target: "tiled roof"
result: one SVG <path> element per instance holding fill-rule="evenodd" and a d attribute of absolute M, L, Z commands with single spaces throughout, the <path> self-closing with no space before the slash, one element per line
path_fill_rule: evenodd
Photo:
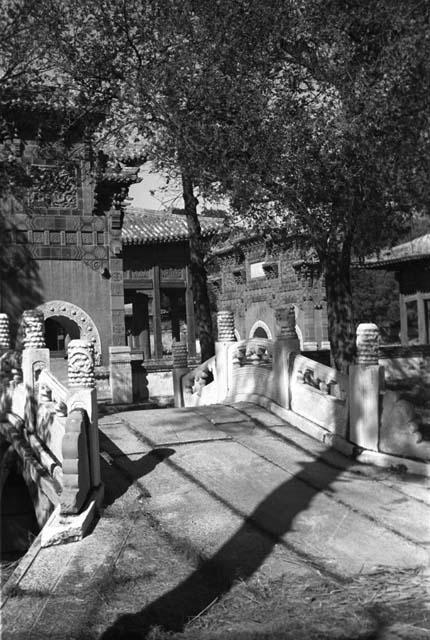
<path fill-rule="evenodd" d="M 188 233 L 186 220 L 184 214 L 175 214 L 165 211 L 156 211 L 144 209 L 130 208 L 125 211 L 122 233 L 122 240 L 124 244 L 141 244 L 164 243 L 185 240 L 188 238 Z M 223 221 L 221 218 L 205 217 L 199 216 L 203 236 L 208 236 L 220 229 Z"/>
<path fill-rule="evenodd" d="M 380 267 L 389 269 L 391 265 L 395 265 L 400 263 L 422 259 L 430 259 L 430 234 L 426 234 L 412 240 L 382 251 L 377 255 L 367 258 L 365 262 L 365 267 Z"/>

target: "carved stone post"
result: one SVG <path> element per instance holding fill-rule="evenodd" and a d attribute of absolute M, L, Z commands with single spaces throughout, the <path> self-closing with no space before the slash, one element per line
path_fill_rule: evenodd
<path fill-rule="evenodd" d="M 174 407 L 181 407 L 185 406 L 184 403 L 183 391 L 181 382 L 184 375 L 189 372 L 187 344 L 184 342 L 173 341 L 172 345 L 173 365 L 172 375 L 173 379 L 174 403 Z"/>
<path fill-rule="evenodd" d="M 276 318 L 279 328 L 279 332 L 274 344 L 273 357 L 273 365 L 274 379 L 276 386 L 274 390 L 273 397 L 278 404 L 286 409 L 290 409 L 290 377 L 291 365 L 295 354 L 300 352 L 300 344 L 295 327 L 296 323 L 295 310 L 294 305 L 287 308 L 277 309 Z"/>
<path fill-rule="evenodd" d="M 356 364 L 350 366 L 349 373 L 350 439 L 354 443 L 363 448 L 373 450 L 378 450 L 379 430 L 380 397 L 381 383 L 384 369 L 378 365 L 379 345 L 379 330 L 376 324 L 370 323 L 358 325 L 356 333 Z"/>
<path fill-rule="evenodd" d="M 8 315 L 4 313 L 0 313 L 0 355 L 6 351 L 11 349 L 10 335 L 9 320 Z"/>
<path fill-rule="evenodd" d="M 233 342 L 236 340 L 234 330 L 235 329 L 234 316 L 233 312 L 228 310 L 222 310 L 217 313 L 217 316 L 218 342 Z"/>
<path fill-rule="evenodd" d="M 229 362 L 229 353 L 231 346 L 236 340 L 234 329 L 235 329 L 234 316 L 233 312 L 228 310 L 222 310 L 217 313 L 218 340 L 215 344 L 216 367 L 215 365 L 217 392 L 217 399 L 220 403 L 227 397 L 230 385 L 232 362 Z"/>
<path fill-rule="evenodd" d="M 97 398 L 94 370 L 94 348 L 91 342 L 84 340 L 71 340 L 68 346 L 68 384 L 70 392 L 67 403 L 67 412 L 69 416 L 72 411 L 82 411 L 86 412 L 88 419 L 89 465 L 91 486 L 96 487 L 100 485 L 100 471 L 98 425 Z M 63 455 L 73 460 L 73 452 L 65 451 L 63 445 Z M 77 448 L 75 452 L 77 456 L 79 452 Z"/>
<path fill-rule="evenodd" d="M 21 336 L 23 348 L 22 359 L 22 369 L 24 386 L 34 393 L 36 389 L 38 380 L 40 373 L 44 368 L 49 369 L 49 349 L 46 348 L 44 336 L 44 316 L 42 312 L 38 310 L 28 310 L 23 312 L 19 332 Z"/>
<path fill-rule="evenodd" d="M 70 388 L 95 388 L 94 359 L 94 348 L 91 342 L 83 340 L 71 340 L 68 346 L 68 384 Z"/>

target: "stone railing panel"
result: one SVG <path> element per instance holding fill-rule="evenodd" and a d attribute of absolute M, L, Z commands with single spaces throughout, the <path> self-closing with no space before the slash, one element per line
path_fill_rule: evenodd
<path fill-rule="evenodd" d="M 333 369 L 298 354 L 294 359 L 291 376 L 290 386 L 291 392 L 291 409 L 298 414 L 336 434 L 346 437 L 348 414 L 348 376 Z"/>
<path fill-rule="evenodd" d="M 85 411 L 81 409 L 74 409 L 67 418 L 62 445 L 63 471 L 63 490 L 61 496 L 61 513 L 78 513 L 83 506 L 92 488 L 89 451 L 90 447 L 89 438 L 89 428 L 88 417 Z"/>

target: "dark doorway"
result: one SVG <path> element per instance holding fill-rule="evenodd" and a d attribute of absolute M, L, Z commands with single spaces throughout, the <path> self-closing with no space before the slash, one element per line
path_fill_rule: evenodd
<path fill-rule="evenodd" d="M 80 331 L 78 326 L 75 322 L 64 316 L 53 316 L 45 320 L 45 339 L 47 348 L 49 348 L 53 357 L 64 357 L 66 354 L 68 343 L 73 339 L 80 339 Z"/>

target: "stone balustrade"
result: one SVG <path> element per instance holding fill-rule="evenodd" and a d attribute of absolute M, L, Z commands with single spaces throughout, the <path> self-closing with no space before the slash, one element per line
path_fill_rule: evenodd
<path fill-rule="evenodd" d="M 45 347 L 43 313 L 31 310 L 23 313 L 18 333 L 17 345 L 18 351 L 9 350 L 0 356 L 0 376 L 3 382 L 0 405 L 1 417 L 1 436 L 12 443 L 18 453 L 25 452 L 24 474 L 27 482 L 35 487 L 29 492 L 37 496 L 37 503 L 43 505 L 43 513 L 39 513 L 39 522 L 42 526 L 49 517 L 51 529 L 45 527 L 42 532 L 42 544 L 47 545 L 69 540 L 73 529 L 72 539 L 82 537 L 97 509 L 102 495 L 100 471 L 97 417 L 97 402 L 94 371 L 94 348 L 91 342 L 80 340 L 70 341 L 68 348 L 68 386 L 63 385 L 50 371 L 49 350 Z M 3 313 L 0 317 L 0 338 L 3 349 L 10 348 L 7 317 Z M 10 403 L 5 403 L 5 397 L 10 398 Z"/>

